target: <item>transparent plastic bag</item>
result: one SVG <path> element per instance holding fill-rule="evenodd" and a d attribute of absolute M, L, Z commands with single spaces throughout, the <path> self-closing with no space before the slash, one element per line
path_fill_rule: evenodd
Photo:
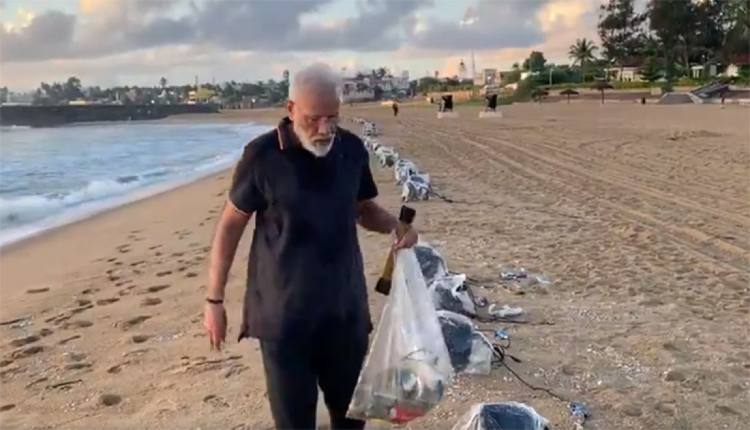
<path fill-rule="evenodd" d="M 502 402 L 498 403 L 484 403 L 475 405 L 454 425 L 453 430 L 546 430 L 548 422 L 544 417 L 539 414 L 532 408 L 524 404 L 516 402 Z"/>
<path fill-rule="evenodd" d="M 452 366 L 435 310 L 430 299 L 415 252 L 411 249 L 397 252 L 392 280 L 392 289 L 382 313 L 375 335 L 348 410 L 348 417 L 365 420 L 378 419 L 400 424 L 427 414 L 441 400 L 445 389 L 452 376 Z"/>
<path fill-rule="evenodd" d="M 428 289 L 429 290 L 435 307 L 439 310 L 446 310 L 462 314 L 474 318 L 477 314 L 476 307 L 467 287 L 465 274 L 449 274 L 433 280 Z"/>
<path fill-rule="evenodd" d="M 442 256 L 427 242 L 420 242 L 413 248 L 419 262 L 424 279 L 427 285 L 431 285 L 435 279 L 446 276 L 448 271 L 446 262 Z"/>
<path fill-rule="evenodd" d="M 451 311 L 439 310 L 437 313 L 446 345 L 448 349 L 453 367 L 455 372 L 461 372 L 469 374 L 475 374 L 486 375 L 490 373 L 494 354 L 492 344 L 481 332 L 477 331 L 471 320 L 465 316 Z"/>

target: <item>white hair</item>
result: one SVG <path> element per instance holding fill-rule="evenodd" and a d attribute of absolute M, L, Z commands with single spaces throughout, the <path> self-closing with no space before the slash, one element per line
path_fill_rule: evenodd
<path fill-rule="evenodd" d="M 338 97 L 340 96 L 341 78 L 332 68 L 325 64 L 321 63 L 315 63 L 300 70 L 295 73 L 289 89 L 289 99 L 294 100 L 304 92 L 313 89 L 320 91 L 331 91 Z"/>

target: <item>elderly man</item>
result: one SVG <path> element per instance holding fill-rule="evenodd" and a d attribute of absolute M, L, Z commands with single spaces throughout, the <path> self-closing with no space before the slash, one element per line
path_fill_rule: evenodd
<path fill-rule="evenodd" d="M 236 168 L 227 203 L 218 222 L 212 247 L 204 322 L 213 347 L 219 348 L 226 336 L 226 315 L 223 305 L 227 275 L 242 233 L 254 213 L 255 225 L 250 253 L 242 325 L 239 338 L 254 337 L 260 340 L 271 410 L 278 429 L 311 429 L 315 427 L 318 385 L 323 392 L 333 429 L 362 429 L 365 423 L 345 417 L 366 353 L 371 326 L 362 258 L 357 237 L 357 224 L 369 230 L 387 234 L 396 230 L 399 221 L 374 201 L 377 191 L 368 163 L 368 154 L 357 136 L 339 126 L 338 78 L 326 65 L 313 65 L 295 74 L 287 107 L 289 114 L 275 129 L 249 142 Z M 412 247 L 417 241 L 417 233 L 411 230 L 394 243 L 394 248 Z"/>

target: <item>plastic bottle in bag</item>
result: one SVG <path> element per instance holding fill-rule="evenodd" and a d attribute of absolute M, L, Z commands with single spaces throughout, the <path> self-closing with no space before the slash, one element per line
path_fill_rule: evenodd
<path fill-rule="evenodd" d="M 453 374 L 450 358 L 436 313 L 429 296 L 419 263 L 412 249 L 398 251 L 393 272 L 391 292 L 385 305 L 367 357 L 348 410 L 348 417 L 365 420 L 378 419 L 400 424 L 425 415 L 440 402 Z"/>

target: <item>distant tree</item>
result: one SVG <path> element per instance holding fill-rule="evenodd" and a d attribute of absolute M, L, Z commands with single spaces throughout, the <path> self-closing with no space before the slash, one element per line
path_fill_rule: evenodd
<path fill-rule="evenodd" d="M 514 62 L 512 66 L 512 69 L 515 70 L 520 70 L 520 67 L 518 62 Z"/>
<path fill-rule="evenodd" d="M 159 81 L 160 86 L 162 89 L 166 88 L 167 84 L 167 79 L 165 77 L 161 77 Z"/>
<path fill-rule="evenodd" d="M 580 65 L 582 72 L 582 80 L 585 81 L 586 77 L 586 73 L 588 66 L 595 58 L 594 53 L 598 48 L 590 41 L 585 38 L 581 39 L 577 39 L 575 44 L 571 45 L 568 52 L 569 56 L 573 61 L 573 65 Z"/>
<path fill-rule="evenodd" d="M 600 5 L 600 13 L 598 25 L 598 32 L 603 50 L 603 55 L 610 63 L 614 62 L 623 67 L 626 62 L 630 62 L 639 57 L 643 47 L 644 23 L 647 17 L 646 13 L 635 13 L 635 0 L 609 0 L 604 4 Z"/>
<path fill-rule="evenodd" d="M 70 76 L 63 86 L 62 94 L 64 99 L 68 101 L 75 100 L 83 97 L 83 94 L 81 90 L 81 80 L 74 76 Z"/>
<path fill-rule="evenodd" d="M 665 78 L 667 81 L 666 90 L 671 90 L 671 85 L 674 79 L 674 75 L 676 58 L 680 44 L 684 42 L 687 38 L 687 34 L 692 30 L 684 24 L 692 21 L 693 5 L 690 0 L 680 0 L 668 1 L 651 0 L 649 7 L 649 12 L 650 27 L 659 43 L 665 63 Z"/>
<path fill-rule="evenodd" d="M 3 86 L 4 87 L 0 88 L 0 103 L 7 103 L 8 101 L 8 96 L 9 92 L 7 87 Z"/>
<path fill-rule="evenodd" d="M 518 68 L 514 68 L 512 71 L 503 75 L 503 79 L 501 83 L 501 85 L 506 85 L 518 82 L 520 79 L 521 72 Z"/>
<path fill-rule="evenodd" d="M 540 72 L 544 69 L 546 61 L 542 52 L 536 51 L 532 51 L 529 57 L 524 61 L 522 66 L 523 70 L 534 72 Z"/>
<path fill-rule="evenodd" d="M 639 70 L 641 79 L 652 83 L 658 81 L 662 76 L 662 71 L 659 62 L 658 58 L 653 56 L 646 58 Z"/>

